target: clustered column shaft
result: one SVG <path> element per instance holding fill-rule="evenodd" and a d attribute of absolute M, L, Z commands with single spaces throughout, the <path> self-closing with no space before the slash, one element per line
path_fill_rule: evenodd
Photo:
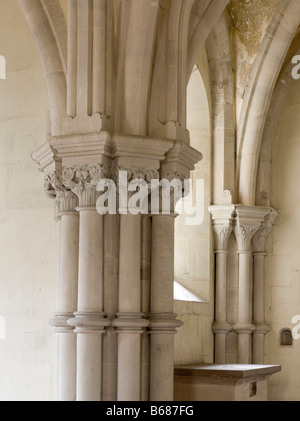
<path fill-rule="evenodd" d="M 215 252 L 216 256 L 215 267 L 216 288 L 215 295 L 215 321 L 213 325 L 213 330 L 215 334 L 215 362 L 219 364 L 227 363 L 227 346 L 226 341 L 228 333 L 232 330 L 237 334 L 237 363 L 246 364 L 263 364 L 264 344 L 264 336 L 269 331 L 269 327 L 264 320 L 264 262 L 265 254 L 264 249 L 265 241 L 276 218 L 276 212 L 269 208 L 237 206 L 210 206 L 213 222 L 213 229 L 215 236 Z M 238 277 L 237 281 L 238 287 L 236 323 L 232 325 L 228 323 L 226 311 L 228 290 L 227 285 L 227 268 L 228 240 L 232 231 L 235 235 L 238 258 Z"/>
<path fill-rule="evenodd" d="M 76 364 L 77 356 L 76 337 L 73 332 L 73 328 L 68 324 L 68 320 L 72 317 L 77 308 L 78 268 L 79 224 L 78 214 L 75 209 L 78 203 L 77 196 L 67 189 L 62 184 L 61 179 L 54 171 L 45 177 L 45 186 L 46 194 L 52 197 L 56 197 L 56 203 L 58 211 L 57 224 L 58 222 L 58 237 L 59 241 L 58 248 L 58 267 L 56 312 L 53 319 L 49 322 L 57 334 L 57 401 L 76 401 Z"/>
<path fill-rule="evenodd" d="M 152 250 L 151 273 L 150 328 L 150 401 L 169 401 L 173 400 L 173 375 L 174 353 L 174 339 L 173 337 L 177 327 L 180 327 L 182 323 L 176 320 L 176 316 L 173 312 L 173 293 L 174 271 L 174 215 L 157 215 L 152 217 Z"/>
<path fill-rule="evenodd" d="M 60 205 L 59 218 L 60 235 L 57 313 L 51 322 L 59 334 L 58 341 L 59 381 L 58 394 L 59 400 L 95 401 L 106 400 L 131 401 L 147 400 L 171 401 L 173 396 L 174 335 L 181 324 L 173 312 L 174 266 L 174 214 L 142 215 L 120 209 L 117 215 L 100 215 L 97 210 L 97 200 L 100 196 L 96 183 L 107 175 L 106 166 L 93 164 L 63 168 L 61 177 L 61 186 L 73 200 L 72 211 Z M 58 201 L 59 193 L 56 187 L 56 197 Z"/>
<path fill-rule="evenodd" d="M 71 322 L 76 328 L 75 333 L 77 333 L 77 401 L 100 400 L 101 395 L 102 335 L 104 332 L 104 327 L 109 324 L 104 318 L 103 305 L 103 217 L 97 213 L 96 208 L 83 206 L 78 209 L 80 217 L 79 271 L 78 290 L 78 310 L 75 314 L 75 318 Z"/>
<path fill-rule="evenodd" d="M 226 364 L 226 344 L 227 334 L 233 329 L 227 320 L 227 269 L 228 247 L 228 241 L 232 231 L 234 206 L 211 206 L 210 210 L 213 220 L 213 228 L 215 243 L 215 289 L 216 287 L 215 296 L 216 303 L 215 308 L 215 321 L 213 325 L 213 331 L 215 335 L 215 363 L 220 364 Z"/>
<path fill-rule="evenodd" d="M 265 252 L 265 244 L 278 215 L 273 209 L 271 211 L 262 224 L 260 230 L 256 232 L 253 238 L 253 285 L 254 283 L 253 323 L 255 326 L 255 330 L 253 334 L 253 364 L 263 364 L 264 360 L 264 340 L 265 336 L 270 330 L 270 326 L 265 322 L 264 305 L 264 298 L 265 296 L 264 291 L 265 287 L 264 270 L 266 253 Z"/>
<path fill-rule="evenodd" d="M 118 334 L 118 392 L 117 396 L 119 401 L 140 401 L 140 381 L 141 343 L 141 337 L 144 328 L 150 323 L 142 318 L 141 307 L 140 255 L 141 253 L 141 215 L 123 214 L 120 217 L 120 255 L 119 266 L 120 270 L 119 279 L 119 309 L 116 320 L 112 323 Z"/>
<path fill-rule="evenodd" d="M 78 196 L 79 204 L 77 209 L 80 221 L 79 242 L 78 273 L 78 306 L 73 319 L 69 320 L 69 324 L 75 327 L 75 332 L 77 336 L 77 401 L 100 401 L 102 394 L 102 336 L 106 327 L 110 325 L 110 321 L 105 316 L 103 305 L 103 291 L 104 287 L 103 278 L 103 216 L 98 213 L 96 209 L 97 194 L 96 185 L 103 175 L 103 167 L 96 165 L 67 168 L 63 173 L 64 183 Z"/>
<path fill-rule="evenodd" d="M 118 310 L 118 295 L 119 273 L 119 224 L 119 215 L 112 215 L 108 214 L 104 216 L 104 311 L 109 319 L 113 320 Z M 117 345 L 118 338 L 113 327 L 108 325 L 105 335 L 103 335 L 103 371 L 102 400 L 107 401 L 117 401 L 117 356 L 118 352 Z"/>
<path fill-rule="evenodd" d="M 145 316 L 149 314 L 150 310 L 150 294 L 151 272 L 151 242 L 152 220 L 151 215 L 142 215 L 141 254 L 141 284 L 142 290 L 141 294 L 142 304 L 142 312 Z M 149 383 L 150 375 L 150 336 L 147 330 L 142 334 L 141 355 L 141 401 L 148 401 L 150 396 L 150 387 Z"/>
<path fill-rule="evenodd" d="M 67 400 L 72 401 L 76 400 L 76 337 L 73 333 L 73 329 L 67 323 L 72 316 L 77 307 L 77 293 L 78 271 L 77 267 L 78 255 L 78 244 L 79 234 L 78 230 L 79 226 L 78 215 L 73 211 L 60 212 L 60 255 L 58 293 L 56 318 L 62 322 L 62 326 L 57 330 L 58 334 L 58 400 L 63 401 Z"/>

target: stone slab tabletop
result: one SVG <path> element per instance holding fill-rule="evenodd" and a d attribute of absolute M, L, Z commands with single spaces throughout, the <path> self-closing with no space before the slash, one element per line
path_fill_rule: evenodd
<path fill-rule="evenodd" d="M 206 377 L 211 376 L 230 377 L 243 378 L 260 375 L 270 375 L 275 373 L 281 371 L 281 365 L 264 365 L 242 364 L 226 364 L 222 365 L 214 364 L 194 364 L 192 365 L 175 366 L 174 373 L 175 375 L 186 376 L 201 376 Z"/>

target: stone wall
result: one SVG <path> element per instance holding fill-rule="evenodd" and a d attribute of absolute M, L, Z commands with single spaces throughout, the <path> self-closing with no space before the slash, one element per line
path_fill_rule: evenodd
<path fill-rule="evenodd" d="M 300 341 L 295 339 L 292 346 L 280 344 L 280 331 L 285 328 L 293 329 L 296 325 L 291 323 L 294 316 L 300 314 L 299 298 L 300 294 L 300 267 L 299 263 L 300 247 L 299 233 L 300 229 L 299 214 L 300 210 L 299 185 L 300 169 L 299 165 L 300 153 L 299 135 L 300 127 L 299 119 L 300 103 L 300 84 L 296 82 L 287 96 L 278 125 L 277 136 L 274 142 L 272 157 L 272 206 L 279 212 L 279 218 L 267 243 L 266 272 L 266 318 L 271 327 L 271 331 L 266 337 L 265 360 L 267 364 L 275 362 L 282 365 L 282 371 L 270 379 L 270 385 L 269 396 L 271 400 L 299 400 L 300 386 L 300 380 L 298 375 L 300 367 Z"/>
<path fill-rule="evenodd" d="M 6 58 L 7 68 L 7 80 L 0 80 L 0 254 L 0 315 L 4 317 L 6 322 L 6 340 L 0 340 L 0 363 L 1 367 L 0 386 L 0 400 L 19 400 L 23 401 L 36 400 L 51 400 L 55 398 L 55 338 L 48 325 L 48 320 L 51 316 L 55 307 L 56 271 L 56 229 L 54 205 L 43 194 L 43 175 L 38 172 L 36 165 L 31 158 L 32 151 L 45 140 L 45 134 L 47 130 L 47 93 L 38 55 L 31 34 L 19 8 L 16 0 L 7 1 L 0 1 L 0 53 Z"/>

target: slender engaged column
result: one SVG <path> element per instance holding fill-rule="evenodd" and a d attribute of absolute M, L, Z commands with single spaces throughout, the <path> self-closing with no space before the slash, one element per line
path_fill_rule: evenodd
<path fill-rule="evenodd" d="M 142 294 L 141 292 L 142 300 L 142 313 L 148 316 L 150 309 L 150 289 L 151 257 L 151 219 L 150 215 L 142 215 L 142 233 L 141 256 Z M 149 401 L 149 390 L 150 368 L 150 338 L 149 334 L 146 330 L 142 336 L 141 368 L 141 401 Z"/>
<path fill-rule="evenodd" d="M 119 273 L 119 215 L 113 215 L 107 214 L 104 218 L 104 299 L 104 310 L 110 320 L 113 320 L 118 310 L 118 295 Z M 103 337 L 103 380 L 102 401 L 117 401 L 117 340 L 118 342 L 117 335 L 114 328 L 111 326 L 106 329 L 106 333 Z"/>
<path fill-rule="evenodd" d="M 265 287 L 264 273 L 265 255 L 266 257 L 265 248 L 265 242 L 269 235 L 277 217 L 277 213 L 271 208 L 270 213 L 262 224 L 260 230 L 256 232 L 253 238 L 253 269 L 254 267 L 253 276 L 254 299 L 253 310 L 253 322 L 255 326 L 255 330 L 253 333 L 253 364 L 264 364 L 264 342 L 265 336 L 270 330 L 270 326 L 265 321 L 264 291 Z"/>
<path fill-rule="evenodd" d="M 239 258 L 239 264 L 238 275 L 239 279 L 238 306 L 238 311 L 237 322 L 233 327 L 234 331 L 238 334 L 238 363 L 243 364 L 252 364 L 252 333 L 256 327 L 252 323 L 252 318 L 253 298 L 250 294 L 250 260 L 252 257 L 252 239 L 255 233 L 260 229 L 261 223 L 268 211 L 264 208 L 248 207 L 239 205 L 237 208 L 237 216 L 236 223 L 234 230 L 237 242 L 237 251 Z"/>
<path fill-rule="evenodd" d="M 215 321 L 213 325 L 213 331 L 215 335 L 215 363 L 220 364 L 226 364 L 226 340 L 227 334 L 231 331 L 232 327 L 227 321 L 227 297 L 227 256 L 228 240 L 232 232 L 232 223 L 234 208 L 234 206 L 213 206 L 209 209 L 212 215 L 215 246 L 215 277 L 216 281 L 215 288 L 216 288 L 215 295 L 216 299 L 215 314 Z"/>
<path fill-rule="evenodd" d="M 56 317 L 63 322 L 62 332 L 58 334 L 58 401 L 76 401 L 76 337 L 67 322 L 72 316 L 76 309 L 77 303 L 78 262 L 78 235 L 79 221 L 78 214 L 74 212 L 61 212 L 61 246 L 60 281 L 58 291 L 58 301 Z"/>
<path fill-rule="evenodd" d="M 250 276 L 249 276 L 251 252 L 249 251 L 238 251 L 239 257 L 239 273 L 238 271 L 239 281 L 238 306 L 238 323 L 234 326 L 234 330 L 238 333 L 238 363 L 243 364 L 251 364 L 251 334 L 255 327 L 251 324 L 252 315 L 251 317 L 250 296 Z"/>
<path fill-rule="evenodd" d="M 265 298 L 264 289 L 264 267 L 265 253 L 253 253 L 254 276 L 253 283 L 254 289 L 254 295 L 253 318 L 253 323 L 255 326 L 255 330 L 253 333 L 253 364 L 264 364 L 264 338 L 266 333 L 269 332 L 270 328 L 264 321 L 264 296 Z"/>
<path fill-rule="evenodd" d="M 77 91 L 76 93 L 77 83 L 76 79 L 77 75 L 77 17 L 77 0 L 68 0 L 68 50 L 67 83 L 68 87 L 67 96 L 67 115 L 71 117 L 75 117 L 76 113 L 76 101 Z"/>
<path fill-rule="evenodd" d="M 116 329 L 118 336 L 118 390 L 117 395 L 118 401 L 139 401 L 141 394 L 141 336 L 149 322 L 143 318 L 141 308 L 141 215 L 133 215 L 129 213 L 120 215 L 120 245 L 119 268 L 119 311 L 113 325 Z"/>
<path fill-rule="evenodd" d="M 152 247 L 151 270 L 151 290 L 150 313 L 149 317 L 150 325 L 150 401 L 172 401 L 174 398 L 173 394 L 174 382 L 174 335 L 176 332 L 176 328 L 181 326 L 182 322 L 176 320 L 176 316 L 173 311 L 174 268 L 174 215 L 158 215 L 152 217 Z"/>
<path fill-rule="evenodd" d="M 237 241 L 238 250 L 237 251 L 239 259 L 238 278 L 239 280 L 238 285 L 239 289 L 238 294 L 238 308 L 237 323 L 232 327 L 238 335 L 238 363 L 243 364 L 251 364 L 251 334 L 255 328 L 252 324 L 252 313 L 250 303 L 250 274 L 251 242 L 252 237 L 259 228 L 259 226 L 249 225 L 242 225 L 238 224 L 234 229 Z"/>
<path fill-rule="evenodd" d="M 226 284 L 227 252 L 223 250 L 219 250 L 215 252 L 216 258 L 216 305 L 215 322 L 213 325 L 213 330 L 215 334 L 215 363 L 220 364 L 226 364 L 226 337 L 229 331 L 231 330 L 231 326 L 227 323 L 226 318 Z"/>
<path fill-rule="evenodd" d="M 102 381 L 101 373 L 102 363 L 102 336 L 104 329 L 110 323 L 104 318 L 103 305 L 103 227 L 103 216 L 99 215 L 94 207 L 79 207 L 80 221 L 79 269 L 78 296 L 78 310 L 75 314 L 75 320 L 72 320 L 76 327 L 78 353 L 77 360 L 77 401 L 100 401 Z"/>
<path fill-rule="evenodd" d="M 74 314 L 75 318 L 69 320 L 69 324 L 74 327 L 77 334 L 77 401 L 101 401 L 102 375 L 102 335 L 105 329 L 110 323 L 105 317 L 103 310 L 103 216 L 98 214 L 96 207 L 97 194 L 96 189 L 96 184 L 106 173 L 106 169 L 99 165 L 84 165 L 86 166 L 66 168 L 63 172 L 64 184 L 72 188 L 73 192 L 77 194 L 79 201 L 78 211 L 80 216 L 79 247 L 78 302 L 77 312 Z"/>
<path fill-rule="evenodd" d="M 78 260 L 79 224 L 78 214 L 75 210 L 78 203 L 77 197 L 69 190 L 63 188 L 61 181 L 61 175 L 55 172 L 46 178 L 50 184 L 56 191 L 56 201 L 58 209 L 58 227 L 59 231 L 58 264 L 57 299 L 56 310 L 54 317 L 49 322 L 57 334 L 57 401 L 76 401 L 76 338 L 73 332 L 73 328 L 67 322 L 72 316 L 77 307 Z"/>

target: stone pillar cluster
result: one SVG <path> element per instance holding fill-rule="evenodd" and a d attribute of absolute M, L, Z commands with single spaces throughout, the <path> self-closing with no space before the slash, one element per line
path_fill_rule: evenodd
<path fill-rule="evenodd" d="M 272 208 L 235 205 L 210 206 L 210 210 L 212 217 L 215 242 L 215 295 L 216 299 L 215 320 L 213 327 L 215 338 L 215 362 L 219 364 L 227 364 L 227 338 L 229 333 L 233 331 L 237 336 L 237 363 L 244 364 L 263 364 L 264 358 L 264 337 L 270 329 L 264 319 L 265 310 L 264 303 L 264 268 L 265 242 L 275 222 L 277 214 Z M 227 302 L 229 293 L 227 264 L 228 256 L 228 241 L 231 235 L 234 237 L 236 253 L 238 254 L 236 323 L 229 323 L 227 315 Z"/>
<path fill-rule="evenodd" d="M 78 284 L 78 263 L 79 241 L 79 216 L 76 210 L 78 204 L 78 200 L 75 194 L 71 191 L 63 186 L 61 176 L 59 176 L 54 172 L 45 177 L 45 189 L 48 196 L 56 198 L 58 213 L 57 219 L 59 236 L 58 255 L 57 309 L 54 318 L 49 322 L 57 334 L 57 353 L 58 391 L 57 389 L 58 400 L 65 401 L 71 401 L 75 399 L 76 395 L 76 337 L 73 333 L 73 329 L 68 322 L 72 317 L 77 308 Z"/>
<path fill-rule="evenodd" d="M 226 337 L 233 327 L 227 322 L 227 296 L 227 267 L 228 241 L 233 229 L 233 214 L 235 209 L 234 206 L 220 206 L 218 207 L 211 207 L 210 210 L 212 214 L 215 250 L 215 271 L 216 275 L 215 286 L 215 321 L 213 325 L 213 329 L 215 336 L 215 362 L 219 364 L 226 364 Z"/>
<path fill-rule="evenodd" d="M 63 401 L 140 401 L 173 401 L 174 335 L 182 323 L 176 319 L 173 309 L 174 261 L 174 229 L 176 196 L 170 188 L 170 212 L 166 214 L 162 209 L 163 198 L 160 190 L 154 192 L 158 197 L 158 207 L 151 209 L 153 182 L 163 179 L 166 173 L 168 180 L 179 179 L 182 187 L 184 178 L 188 178 L 195 163 L 201 159 L 201 154 L 181 142 L 160 139 L 132 138 L 101 133 L 100 135 L 87 135 L 53 138 L 49 144 L 36 152 L 35 157 L 45 175 L 45 189 L 48 196 L 56 200 L 58 213 L 59 243 L 59 254 L 57 310 L 50 322 L 58 336 L 58 400 Z M 97 201 L 107 195 L 107 190 L 99 188 L 99 183 L 105 180 L 106 185 L 113 182 L 116 187 L 116 212 L 103 214 L 99 209 Z M 141 191 L 137 185 L 146 186 L 146 197 L 139 196 L 148 204 L 148 212 L 135 212 L 131 207 L 133 195 Z M 120 184 L 120 173 L 127 175 L 127 185 L 125 189 Z"/>

